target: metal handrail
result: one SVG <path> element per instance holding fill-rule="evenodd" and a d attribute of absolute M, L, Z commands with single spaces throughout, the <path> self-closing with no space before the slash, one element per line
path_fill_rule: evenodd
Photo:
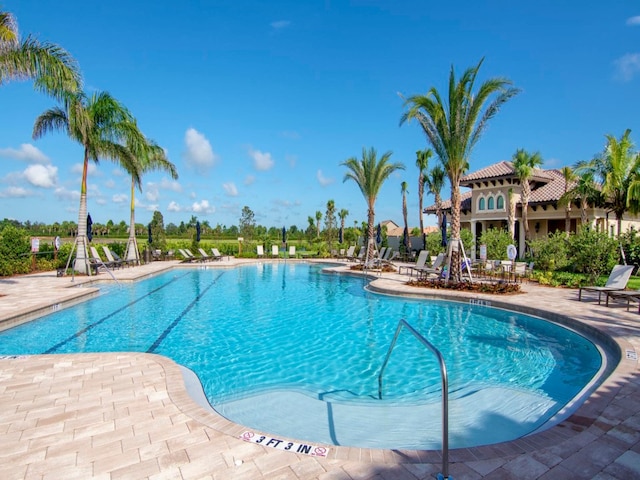
<path fill-rule="evenodd" d="M 442 476 L 437 478 L 448 478 L 448 410 L 448 383 L 446 366 L 443 357 L 439 350 L 403 319 L 400 319 L 399 323 L 383 364 L 378 378 L 379 388 L 379 399 L 382 399 L 382 382 L 383 374 L 393 349 L 395 346 L 400 333 L 403 327 L 406 327 L 413 336 L 417 339 L 435 355 L 438 361 L 441 373 L 442 389 L 442 456 L 443 454 Z"/>

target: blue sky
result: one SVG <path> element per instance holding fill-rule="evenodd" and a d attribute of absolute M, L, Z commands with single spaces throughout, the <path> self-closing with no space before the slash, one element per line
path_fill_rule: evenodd
<path fill-rule="evenodd" d="M 167 223 L 187 222 L 193 215 L 214 225 L 237 225 L 243 206 L 251 207 L 260 225 L 307 227 L 307 217 L 326 210 L 327 200 L 334 199 L 337 209 L 348 209 L 347 225 L 366 220 L 366 203 L 354 182 L 343 182 L 346 169 L 339 164 L 350 157 L 360 157 L 363 147 L 392 152 L 392 161 L 405 163 L 406 169 L 392 176 L 383 186 L 376 205 L 376 220 L 402 221 L 401 181 L 408 181 L 410 225 L 418 225 L 416 151 L 428 145 L 417 123 L 398 125 L 404 108 L 400 96 L 424 93 L 432 86 L 445 93 L 452 64 L 458 74 L 484 57 L 478 80 L 499 76 L 509 78 L 522 92 L 503 107 L 471 154 L 470 172 L 511 157 L 518 148 L 541 152 L 545 168 L 557 168 L 587 159 L 603 149 L 605 133 L 619 136 L 629 127 L 636 142 L 640 137 L 640 6 L 628 1 L 537 2 L 481 1 L 200 1 L 171 2 L 119 0 L 106 2 L 5 0 L 1 7 L 15 15 L 23 38 L 28 34 L 64 46 L 79 62 L 87 92 L 108 91 L 130 109 L 144 133 L 166 149 L 181 178 L 174 182 L 160 172 L 144 176 L 142 192 L 136 192 L 136 222 L 147 223 L 157 208 Z M 35 141 L 31 137 L 34 119 L 56 102 L 33 90 L 31 82 L 15 82 L 0 86 L 0 217 L 46 222 L 77 220 L 82 149 L 60 132 Z M 88 206 L 94 222 L 129 220 L 129 179 L 112 163 L 102 160 L 89 174 Z M 426 224 L 435 224 L 435 218 L 427 215 Z"/>

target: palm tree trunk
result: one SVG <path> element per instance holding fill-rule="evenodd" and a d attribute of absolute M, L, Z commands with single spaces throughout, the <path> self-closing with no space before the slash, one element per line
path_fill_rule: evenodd
<path fill-rule="evenodd" d="M 135 231 L 135 181 L 132 177 L 131 188 L 130 220 L 129 237 L 125 254 L 126 261 L 135 261 L 139 266 L 140 262 L 140 259 Z"/>
<path fill-rule="evenodd" d="M 588 221 L 587 212 L 587 204 L 586 200 L 582 199 L 581 199 L 580 203 L 581 207 L 581 222 L 582 226 L 586 226 Z"/>
<path fill-rule="evenodd" d="M 460 216 L 460 204 L 461 204 L 459 187 L 457 183 L 451 182 L 452 185 L 451 194 L 452 214 L 451 219 L 451 242 L 459 242 L 460 240 L 461 221 Z M 459 248 L 451 248 L 451 267 L 449 273 L 449 279 L 455 282 L 459 282 L 461 278 L 461 265 Z"/>
<path fill-rule="evenodd" d="M 368 262 L 372 259 L 374 255 L 375 229 L 374 222 L 375 224 L 375 215 L 374 210 L 371 204 L 368 209 L 368 227 L 367 225 L 368 232 L 367 245 L 366 247 L 367 249 L 365 257 L 365 261 Z"/>
<path fill-rule="evenodd" d="M 420 230 L 423 241 L 423 249 L 426 244 L 426 236 L 424 232 L 423 210 L 424 184 L 424 176 L 421 170 L 419 178 L 418 192 L 419 198 L 419 220 Z"/>
<path fill-rule="evenodd" d="M 522 215 L 525 238 L 525 242 L 530 240 L 529 236 L 528 213 L 528 203 L 530 192 L 530 188 L 528 182 L 529 181 L 525 181 L 522 186 L 522 196 L 521 200 L 522 204 Z"/>
<path fill-rule="evenodd" d="M 89 275 L 91 274 L 91 270 L 87 252 L 88 248 L 87 227 L 87 188 L 88 152 L 85 148 L 83 167 L 83 171 L 81 183 L 81 192 L 79 210 L 77 239 L 75 240 L 77 249 L 76 254 L 76 259 L 73 267 L 75 271 Z"/>

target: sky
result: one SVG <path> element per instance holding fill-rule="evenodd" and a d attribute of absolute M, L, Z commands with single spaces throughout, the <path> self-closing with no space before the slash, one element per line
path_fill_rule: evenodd
<path fill-rule="evenodd" d="M 333 200 L 337 210 L 348 209 L 347 226 L 366 221 L 367 204 L 355 182 L 344 180 L 347 169 L 340 163 L 372 147 L 406 166 L 386 180 L 376 201 L 376 222 L 388 219 L 402 225 L 401 182 L 407 181 L 409 226 L 419 225 L 417 151 L 430 146 L 416 121 L 399 125 L 405 107 L 402 97 L 425 93 L 432 87 L 446 95 L 450 69 L 458 75 L 484 58 L 477 82 L 496 77 L 508 78 L 521 92 L 502 107 L 470 155 L 470 172 L 512 157 L 518 148 L 541 152 L 545 168 L 558 168 L 591 158 L 603 149 L 607 133 L 619 137 L 629 128 L 634 142 L 640 140 L 640 3 L 620 0 L 602 1 L 417 0 L 351 1 L 189 1 L 171 2 L 122 0 L 98 1 L 4 0 L 0 8 L 15 15 L 21 35 L 55 43 L 68 50 L 79 63 L 87 94 L 107 91 L 131 111 L 145 135 L 163 147 L 180 174 L 175 182 L 161 171 L 145 174 L 141 191 L 136 192 L 136 222 L 147 224 L 156 209 L 162 213 L 165 224 L 187 222 L 194 216 L 212 225 L 237 226 L 244 206 L 251 208 L 259 225 L 306 228 L 309 218 Z M 60 131 L 32 140 L 34 119 L 57 102 L 34 89 L 31 82 L 13 82 L 0 85 L 0 218 L 49 223 L 78 220 L 82 148 Z M 130 179 L 113 162 L 103 160 L 91 166 L 88 179 L 88 210 L 95 223 L 129 221 Z M 425 216 L 425 225 L 436 223 L 435 216 Z M 428 194 L 424 206 L 435 202 Z M 432 157 L 429 168 L 439 163 Z"/>

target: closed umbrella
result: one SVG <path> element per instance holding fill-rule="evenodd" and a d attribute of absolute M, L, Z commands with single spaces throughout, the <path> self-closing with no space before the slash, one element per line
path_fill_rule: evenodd
<path fill-rule="evenodd" d="M 282 230 L 282 243 L 286 243 L 286 229 L 283 225 Z"/>
<path fill-rule="evenodd" d="M 200 241 L 201 231 L 201 227 L 199 222 L 200 221 L 196 222 L 196 242 L 198 242 Z"/>
<path fill-rule="evenodd" d="M 447 245 L 447 221 L 446 214 L 443 214 L 441 228 L 442 239 L 441 244 L 444 247 L 448 246 Z"/>
<path fill-rule="evenodd" d="M 153 243 L 152 230 L 151 224 L 148 224 L 148 243 L 151 244 Z"/>
<path fill-rule="evenodd" d="M 381 225 L 379 224 L 378 223 L 376 237 L 376 242 L 377 244 L 381 244 L 382 242 L 382 238 Z"/>
<path fill-rule="evenodd" d="M 86 232 L 88 240 L 91 242 L 92 238 L 92 219 L 89 213 L 87 216 L 87 230 Z"/>
<path fill-rule="evenodd" d="M 339 238 L 338 240 L 341 245 L 343 242 L 343 236 L 344 234 L 342 226 L 339 230 Z"/>

